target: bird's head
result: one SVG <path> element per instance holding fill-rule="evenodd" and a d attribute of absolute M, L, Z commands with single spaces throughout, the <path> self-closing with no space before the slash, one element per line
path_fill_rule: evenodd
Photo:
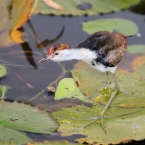
<path fill-rule="evenodd" d="M 41 61 L 50 59 L 54 61 L 62 61 L 63 59 L 64 56 L 65 58 L 66 53 L 63 51 L 68 49 L 71 47 L 65 44 L 57 44 L 53 46 L 48 50 L 48 52 L 45 57 L 42 58 L 38 63 L 42 62 Z"/>

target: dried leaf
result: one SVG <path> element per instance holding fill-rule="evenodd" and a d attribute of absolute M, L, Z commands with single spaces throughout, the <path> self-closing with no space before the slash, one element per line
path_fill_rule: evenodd
<path fill-rule="evenodd" d="M 22 0 L 24 1 L 16 0 L 12 0 L 12 11 L 11 18 L 12 16 L 11 23 L 12 27 L 10 35 L 13 41 L 17 43 L 21 43 L 24 42 L 22 39 L 23 34 L 19 31 L 17 29 L 21 27 L 29 18 L 29 15 L 31 8 L 33 0 Z"/>
<path fill-rule="evenodd" d="M 5 1 L 1 1 L 0 8 L 0 17 L 1 21 L 0 26 L 0 43 L 1 41 L 0 47 L 3 47 L 12 45 L 16 43 L 21 43 L 24 41 L 22 40 L 23 34 L 18 30 L 17 29 L 19 28 L 26 22 L 29 17 L 29 12 L 30 14 L 31 7 L 33 0 L 22 0 L 24 1 L 16 0 L 12 0 L 10 4 L 10 0 L 3 0 Z"/>

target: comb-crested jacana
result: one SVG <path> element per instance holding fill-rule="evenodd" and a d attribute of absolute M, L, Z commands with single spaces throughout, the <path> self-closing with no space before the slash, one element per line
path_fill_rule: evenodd
<path fill-rule="evenodd" d="M 40 62 L 43 60 L 47 60 L 49 59 L 53 61 L 66 61 L 75 59 L 78 60 L 82 60 L 88 64 L 95 69 L 96 69 L 102 72 L 106 72 L 107 76 L 106 84 L 105 85 L 101 90 L 107 87 L 110 95 L 110 99 L 109 100 L 102 111 L 99 116 L 95 117 L 88 125 L 99 119 L 101 120 L 102 127 L 105 131 L 103 123 L 103 118 L 105 113 L 115 97 L 119 90 L 119 87 L 115 78 L 115 74 L 116 68 L 119 63 L 123 57 L 127 48 L 127 37 L 131 37 L 130 36 L 126 36 L 120 33 L 116 32 L 101 31 L 95 33 L 91 35 L 83 42 L 74 46 L 69 46 L 65 44 L 58 44 L 53 46 L 48 50 L 48 54 L 43 58 L 38 62 Z M 113 73 L 114 83 L 110 80 L 109 76 L 109 72 Z M 110 89 L 113 85 L 114 90 L 112 94 L 110 94 Z"/>

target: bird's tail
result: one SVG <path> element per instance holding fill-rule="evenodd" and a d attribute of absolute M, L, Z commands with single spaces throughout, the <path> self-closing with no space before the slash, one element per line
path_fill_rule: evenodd
<path fill-rule="evenodd" d="M 124 37 L 126 38 L 135 36 L 140 37 L 141 37 L 141 34 L 137 33 L 137 34 L 126 36 Z"/>

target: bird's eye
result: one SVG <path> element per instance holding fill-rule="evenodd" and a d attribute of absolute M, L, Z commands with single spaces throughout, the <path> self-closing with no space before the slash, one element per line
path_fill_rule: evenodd
<path fill-rule="evenodd" d="M 55 53 L 55 55 L 58 55 L 60 53 Z"/>

